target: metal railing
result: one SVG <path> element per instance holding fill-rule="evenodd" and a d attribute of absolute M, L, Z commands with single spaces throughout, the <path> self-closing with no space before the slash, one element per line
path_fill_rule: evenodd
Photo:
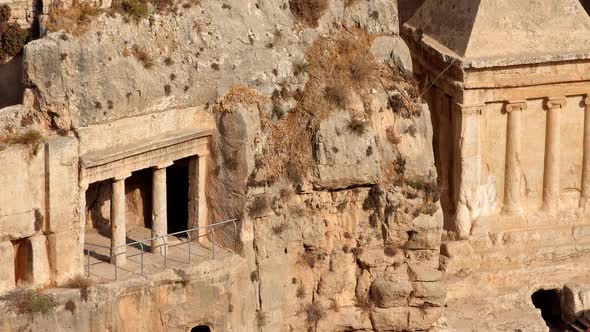
<path fill-rule="evenodd" d="M 141 275 L 144 275 L 144 256 L 145 250 L 144 243 L 161 239 L 162 243 L 157 247 L 163 248 L 164 264 L 164 269 L 166 269 L 168 264 L 168 248 L 187 244 L 188 252 L 188 264 L 191 264 L 191 244 L 193 240 L 190 233 L 204 229 L 210 229 L 211 249 L 211 259 L 215 259 L 215 232 L 216 228 L 220 228 L 232 223 L 234 228 L 234 252 L 237 252 L 237 219 L 232 219 L 204 226 L 201 226 L 177 232 L 144 239 L 115 247 L 110 247 L 89 243 L 85 243 L 85 246 L 90 246 L 109 250 L 111 261 L 114 257 L 115 273 L 115 280 L 118 280 L 118 271 L 119 267 L 116 262 L 117 256 L 125 254 L 125 258 L 140 256 Z M 177 236 L 179 235 L 187 235 L 188 241 L 173 245 L 168 245 L 168 236 Z M 134 246 L 139 245 L 140 249 L 140 253 L 132 255 L 127 255 L 127 251 L 121 252 L 121 249 Z M 90 254 L 91 250 L 84 248 L 87 257 L 86 268 L 86 272 L 89 277 L 90 274 Z M 203 235 L 199 234 L 198 237 L 210 235 L 207 233 Z"/>

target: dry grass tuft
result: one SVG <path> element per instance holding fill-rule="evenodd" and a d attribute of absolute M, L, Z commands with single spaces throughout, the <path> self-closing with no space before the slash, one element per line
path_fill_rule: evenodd
<path fill-rule="evenodd" d="M 231 112 L 233 107 L 233 106 L 241 104 L 244 105 L 262 105 L 268 101 L 268 98 L 259 94 L 258 92 L 252 89 L 245 85 L 233 85 L 229 90 L 224 97 L 220 100 L 219 105 L 216 106 L 214 110 L 217 112 Z"/>
<path fill-rule="evenodd" d="M 68 300 L 68 301 L 65 305 L 65 309 L 71 313 L 72 314 L 74 314 L 76 309 L 76 305 L 72 300 Z"/>
<path fill-rule="evenodd" d="M 46 26 L 49 31 L 65 31 L 75 36 L 80 36 L 88 30 L 88 27 L 91 22 L 93 17 L 97 16 L 101 12 L 98 8 L 86 2 L 82 3 L 78 0 L 74 0 L 71 6 L 66 8 L 58 6 L 52 6 L 49 12 L 48 19 Z"/>
<path fill-rule="evenodd" d="M 326 313 L 325 309 L 323 307 L 320 303 L 316 302 L 307 305 L 305 309 L 306 317 L 306 322 L 311 325 L 315 325 L 325 317 Z"/>
<path fill-rule="evenodd" d="M 391 126 L 386 129 L 386 135 L 387 141 L 393 145 L 398 145 L 401 141 L 401 137 L 396 134 L 395 129 L 393 126 Z"/>
<path fill-rule="evenodd" d="M 260 309 L 257 309 L 256 314 L 256 319 L 257 325 L 260 329 L 268 324 L 268 314 L 264 312 Z"/>
<path fill-rule="evenodd" d="M 93 281 L 87 277 L 83 276 L 77 276 L 70 279 L 65 283 L 64 287 L 69 288 L 75 288 L 80 289 L 80 297 L 84 302 L 88 301 L 89 293 L 89 288 L 94 285 Z"/>
<path fill-rule="evenodd" d="M 16 55 L 20 53 L 28 40 L 29 34 L 27 30 L 20 27 L 20 25 L 15 22 L 9 22 L 11 15 L 11 8 L 6 4 L 2 4 L 0 7 L 0 64 Z"/>
<path fill-rule="evenodd" d="M 13 312 L 19 315 L 26 314 L 33 314 L 40 313 L 44 315 L 54 310 L 57 304 L 53 297 L 48 294 L 44 294 L 38 291 L 32 290 L 16 290 L 0 298 L 9 302 L 6 307 L 8 311 Z"/>
<path fill-rule="evenodd" d="M 349 7 L 353 6 L 354 5 L 359 2 L 361 1 L 359 0 L 344 0 L 344 4 L 346 8 Z"/>
<path fill-rule="evenodd" d="M 284 233 L 288 228 L 288 226 L 287 222 L 282 221 L 280 224 L 272 226 L 272 228 L 271 229 L 274 235 L 280 235 Z"/>
<path fill-rule="evenodd" d="M 133 45 L 132 49 L 132 53 L 135 58 L 143 64 L 144 68 L 149 69 L 153 67 L 155 63 L 151 56 L 148 53 L 145 49 L 140 47 L 136 45 Z"/>
<path fill-rule="evenodd" d="M 313 252 L 307 251 L 306 251 L 301 254 L 300 255 L 297 261 L 298 265 L 304 266 L 306 265 L 310 267 L 310 268 L 314 268 L 316 263 L 316 256 Z"/>
<path fill-rule="evenodd" d="M 289 7 L 295 18 L 299 22 L 310 27 L 318 27 L 318 21 L 324 14 L 328 7 L 328 0 L 289 0 Z"/>
<path fill-rule="evenodd" d="M 35 130 L 29 130 L 25 132 L 20 134 L 9 134 L 5 136 L 0 138 L 0 143 L 9 144 L 17 144 L 26 145 L 30 147 L 34 152 L 38 147 L 42 143 L 46 140 L 40 132 Z"/>
<path fill-rule="evenodd" d="M 268 211 L 270 207 L 270 199 L 268 195 L 264 194 L 256 197 L 255 198 L 251 205 L 249 209 L 249 216 L 253 218 L 255 218 L 260 217 L 264 215 L 264 213 Z"/>
<path fill-rule="evenodd" d="M 347 127 L 350 132 L 358 136 L 361 136 L 365 134 L 368 130 L 370 123 L 370 122 L 365 120 L 354 117 L 349 120 Z"/>
<path fill-rule="evenodd" d="M 348 86 L 342 81 L 335 81 L 326 86 L 324 90 L 324 96 L 327 101 L 331 104 L 339 108 L 339 109 L 343 109 L 347 107 L 349 103 L 349 98 L 350 90 Z"/>
<path fill-rule="evenodd" d="M 369 85 L 371 81 L 375 79 L 378 70 L 378 66 L 376 62 L 373 57 L 366 54 L 354 53 L 353 56 L 349 57 L 346 66 L 350 79 L 356 88 L 363 88 Z"/>
<path fill-rule="evenodd" d="M 299 285 L 296 291 L 296 294 L 297 298 L 304 298 L 306 295 L 306 291 L 304 286 L 303 285 Z"/>

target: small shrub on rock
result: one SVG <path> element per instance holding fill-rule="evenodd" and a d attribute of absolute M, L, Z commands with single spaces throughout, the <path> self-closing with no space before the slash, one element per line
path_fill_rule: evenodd
<path fill-rule="evenodd" d="M 257 325 L 260 329 L 268 324 L 268 314 L 264 312 L 260 309 L 257 309 L 256 314 L 256 319 Z"/>
<path fill-rule="evenodd" d="M 149 69 L 153 67 L 154 65 L 154 61 L 151 57 L 147 52 L 146 50 L 136 45 L 135 44 L 132 48 L 132 53 L 136 59 L 142 63 L 144 67 L 144 68 Z"/>
<path fill-rule="evenodd" d="M 55 6 L 50 9 L 48 20 L 46 26 L 49 31 L 65 31 L 76 36 L 80 35 L 87 31 L 88 27 L 93 17 L 100 13 L 99 9 L 88 3 L 81 3 L 77 0 L 74 0 L 70 6 L 66 8 L 65 7 Z"/>
<path fill-rule="evenodd" d="M 306 322 L 311 325 L 315 325 L 324 318 L 326 314 L 325 310 L 322 305 L 317 302 L 313 302 L 315 303 L 308 304 L 305 309 L 306 317 Z"/>
<path fill-rule="evenodd" d="M 140 20 L 149 16 L 149 9 L 147 3 L 143 1 L 137 0 L 123 0 L 117 2 L 113 4 L 113 9 L 117 10 L 125 15 L 129 18 L 132 18 L 135 22 L 139 22 Z"/>
<path fill-rule="evenodd" d="M 363 135 L 368 131 L 369 123 L 368 121 L 362 119 L 356 118 L 351 118 L 348 123 L 347 127 L 350 132 L 358 136 L 362 136 Z"/>
<path fill-rule="evenodd" d="M 318 27 L 318 21 L 324 14 L 328 7 L 328 0 L 289 0 L 289 6 L 291 11 L 295 17 L 296 20 L 308 26 L 313 27 Z"/>
<path fill-rule="evenodd" d="M 269 209 L 270 205 L 270 200 L 268 196 L 266 195 L 260 195 L 255 198 L 251 206 L 250 205 L 249 214 L 251 218 L 260 217 Z"/>
<path fill-rule="evenodd" d="M 273 226 L 272 229 L 273 234 L 278 235 L 280 235 L 286 231 L 288 227 L 288 225 L 286 222 L 282 222 L 282 223 Z"/>
<path fill-rule="evenodd" d="M 16 23 L 10 23 L 11 12 L 10 7 L 6 4 L 0 5 L 0 64 L 20 53 L 28 40 L 29 34 L 27 30 L 23 29 Z"/>
<path fill-rule="evenodd" d="M 297 289 L 296 294 L 297 298 L 304 298 L 306 294 L 305 287 L 303 285 L 299 285 Z"/>
<path fill-rule="evenodd" d="M 70 279 L 65 283 L 64 287 L 69 288 L 75 288 L 80 289 L 80 299 L 86 302 L 88 300 L 89 294 L 89 288 L 94 285 L 94 282 L 90 279 L 86 277 L 82 276 L 77 276 Z"/>
<path fill-rule="evenodd" d="M 38 291 L 32 290 L 17 290 L 6 295 L 1 299 L 8 301 L 7 309 L 19 315 L 26 314 L 33 314 L 40 313 L 44 315 L 53 310 L 58 305 L 52 296 L 48 294 L 44 294 Z"/>

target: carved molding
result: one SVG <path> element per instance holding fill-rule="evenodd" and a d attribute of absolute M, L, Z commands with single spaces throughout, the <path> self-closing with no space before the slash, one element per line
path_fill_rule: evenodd
<path fill-rule="evenodd" d="M 208 137 L 203 137 L 156 149 L 133 155 L 95 166 L 90 166 L 82 169 L 81 174 L 81 182 L 92 183 L 112 178 L 116 179 L 121 179 L 127 176 L 132 172 L 142 169 L 157 167 L 166 167 L 172 164 L 173 161 L 192 156 L 198 156 L 204 151 L 208 151 Z"/>
<path fill-rule="evenodd" d="M 564 108 L 567 104 L 567 99 L 564 97 L 549 97 L 545 105 L 546 110 L 556 109 L 560 109 Z"/>

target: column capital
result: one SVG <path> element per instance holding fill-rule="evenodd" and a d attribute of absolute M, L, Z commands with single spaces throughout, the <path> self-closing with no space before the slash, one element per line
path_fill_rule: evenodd
<path fill-rule="evenodd" d="M 518 100 L 516 101 L 508 101 L 505 106 L 505 109 L 506 113 L 510 113 L 514 111 L 523 111 L 527 109 L 528 105 L 526 100 Z"/>
<path fill-rule="evenodd" d="M 157 170 L 164 169 L 173 165 L 173 162 L 171 161 L 166 162 L 160 163 L 152 167 L 153 168 Z"/>
<path fill-rule="evenodd" d="M 454 109 L 460 113 L 464 115 L 471 115 L 473 114 L 480 115 L 483 110 L 485 105 L 481 104 L 482 105 L 465 105 L 458 103 L 453 104 L 455 105 Z"/>
<path fill-rule="evenodd" d="M 590 94 L 588 94 L 584 96 L 583 102 L 585 106 L 590 106 Z"/>
<path fill-rule="evenodd" d="M 545 105 L 545 109 L 547 110 L 556 109 L 560 109 L 564 108 L 567 104 L 567 99 L 564 97 L 549 97 L 546 102 Z"/>
<path fill-rule="evenodd" d="M 132 173 L 122 173 L 114 176 L 111 178 L 115 181 L 120 181 L 124 180 L 132 175 L 130 174 Z"/>

